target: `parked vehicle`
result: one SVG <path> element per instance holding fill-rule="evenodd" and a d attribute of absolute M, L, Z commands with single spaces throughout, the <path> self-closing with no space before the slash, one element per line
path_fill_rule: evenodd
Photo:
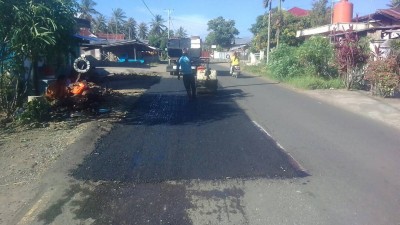
<path fill-rule="evenodd" d="M 196 36 L 192 36 L 191 38 L 172 38 L 168 40 L 167 47 L 168 60 L 168 64 L 165 70 L 171 74 L 169 75 L 178 75 L 178 71 L 177 62 L 182 55 L 183 49 L 187 49 L 189 58 L 192 60 L 192 69 L 195 74 L 196 72 L 196 67 L 200 65 L 201 61 L 201 41 L 200 37 Z"/>

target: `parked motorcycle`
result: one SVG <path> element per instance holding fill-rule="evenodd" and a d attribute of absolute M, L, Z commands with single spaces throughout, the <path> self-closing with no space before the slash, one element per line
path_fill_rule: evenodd
<path fill-rule="evenodd" d="M 233 66 L 231 75 L 236 78 L 239 76 L 240 76 L 241 72 L 240 70 L 240 66 L 238 65 L 234 65 L 236 66 Z"/>

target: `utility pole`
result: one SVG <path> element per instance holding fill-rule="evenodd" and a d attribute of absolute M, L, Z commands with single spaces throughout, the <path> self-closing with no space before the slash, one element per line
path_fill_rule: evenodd
<path fill-rule="evenodd" d="M 267 64 L 269 63 L 269 59 L 270 45 L 270 38 L 271 28 L 270 30 L 271 22 L 271 6 L 272 0 L 271 0 L 267 3 L 269 3 L 269 11 L 268 26 L 267 47 Z"/>
<path fill-rule="evenodd" d="M 168 40 L 170 38 L 170 34 L 171 20 L 171 14 L 173 10 L 169 9 L 168 9 L 164 11 L 167 11 L 168 17 Z"/>
<path fill-rule="evenodd" d="M 283 21 L 281 20 L 283 19 L 282 12 L 282 0 L 279 0 L 278 19 L 279 23 L 278 24 L 276 36 L 276 48 L 280 47 L 279 46 L 280 31 L 280 27 L 281 27 Z"/>

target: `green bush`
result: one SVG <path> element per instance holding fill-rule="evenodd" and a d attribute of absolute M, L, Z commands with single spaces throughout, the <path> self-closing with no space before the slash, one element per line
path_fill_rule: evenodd
<path fill-rule="evenodd" d="M 315 75 L 319 77 L 327 77 L 331 78 L 337 76 L 337 70 L 334 64 L 334 50 L 333 45 L 331 45 L 329 40 L 325 38 L 317 36 L 309 39 L 297 49 L 295 58 L 296 56 L 299 61 L 299 64 L 307 70 L 307 74 L 311 75 Z"/>
<path fill-rule="evenodd" d="M 39 122 L 43 122 L 48 121 L 50 117 L 51 107 L 49 103 L 46 100 L 42 99 L 36 99 L 34 100 L 29 102 L 24 105 L 24 108 L 22 113 L 17 117 L 19 123 L 24 124 Z"/>
<path fill-rule="evenodd" d="M 8 118 L 12 118 L 12 114 L 15 112 L 16 108 L 22 105 L 22 98 L 24 94 L 23 82 L 22 81 L 17 75 L 6 72 L 7 73 L 0 74 L 0 112 L 1 112 L 5 113 Z"/>
<path fill-rule="evenodd" d="M 271 54 L 270 61 L 268 68 L 271 73 L 270 74 L 273 78 L 278 80 L 283 81 L 290 78 L 303 75 L 305 72 L 304 68 L 300 66 L 299 61 L 296 56 L 296 52 L 297 48 L 285 45 L 281 45 L 278 49 L 274 50 Z"/>
<path fill-rule="evenodd" d="M 396 90 L 399 86 L 400 82 L 400 77 L 398 69 L 397 56 L 390 56 L 387 58 L 381 58 L 375 61 L 369 62 L 366 73 L 366 80 L 370 81 L 372 93 L 384 97 L 392 96 Z"/>
<path fill-rule="evenodd" d="M 327 39 L 320 37 L 315 37 L 305 41 L 300 47 L 293 47 L 285 45 L 281 45 L 278 49 L 272 52 L 269 67 L 272 77 L 281 81 L 285 81 L 286 79 L 290 79 L 301 76 L 314 76 L 324 78 L 334 78 L 338 76 L 337 70 L 334 64 L 334 49 Z"/>

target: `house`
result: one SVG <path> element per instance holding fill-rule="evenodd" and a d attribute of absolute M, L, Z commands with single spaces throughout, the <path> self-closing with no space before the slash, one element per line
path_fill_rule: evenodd
<path fill-rule="evenodd" d="M 372 51 L 375 47 L 373 46 L 379 46 L 383 48 L 388 48 L 390 40 L 400 38 L 400 7 L 396 8 L 380 9 L 374 13 L 367 15 L 359 17 L 357 16 L 348 22 L 336 22 L 322 26 L 297 31 L 296 36 L 299 37 L 305 37 L 307 38 L 312 36 L 319 35 L 330 37 L 334 36 L 341 35 L 348 30 L 351 29 L 355 32 L 357 32 L 359 36 L 366 36 L 371 38 L 370 47 Z"/>
<path fill-rule="evenodd" d="M 287 12 L 296 17 L 302 17 L 307 16 L 309 15 L 309 11 L 298 7 L 294 7 L 288 10 L 287 11 Z"/>
<path fill-rule="evenodd" d="M 126 66 L 132 66 L 152 62 L 160 60 L 158 56 L 160 50 L 145 43 L 138 40 L 125 40 L 123 41 L 119 41 L 109 42 L 94 44 L 87 44 L 83 46 L 86 55 L 91 55 L 98 60 L 96 60 L 96 66 L 121 66 L 121 62 Z M 101 54 L 97 55 L 92 55 L 93 51 Z"/>
<path fill-rule="evenodd" d="M 232 46 L 229 50 L 228 52 L 235 52 L 235 51 L 239 53 L 240 57 L 243 59 L 247 59 L 248 50 L 251 43 L 251 39 L 249 38 L 235 38 Z"/>
<path fill-rule="evenodd" d="M 108 40 L 108 42 L 114 42 L 121 41 L 125 40 L 125 34 L 117 34 L 101 33 L 96 33 L 97 37 Z"/>

